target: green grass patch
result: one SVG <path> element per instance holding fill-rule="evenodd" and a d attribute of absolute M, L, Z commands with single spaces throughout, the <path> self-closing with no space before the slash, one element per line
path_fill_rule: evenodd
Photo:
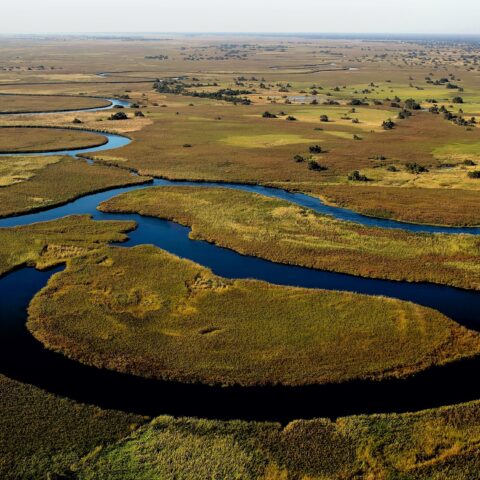
<path fill-rule="evenodd" d="M 192 228 L 191 237 L 206 240 L 248 254 L 274 261 L 371 277 L 413 281 L 425 281 L 473 289 L 480 289 L 480 262 L 477 237 L 468 235 L 454 236 L 411 233 L 403 230 L 392 230 L 367 227 L 334 219 L 285 201 L 266 197 L 253 193 L 216 188 L 162 187 L 139 190 L 118 196 L 101 205 L 102 211 L 133 212 L 170 219 Z"/>
<path fill-rule="evenodd" d="M 28 329 L 46 346 L 85 363 L 149 377 L 215 384 L 263 385 L 272 384 L 298 385 L 342 381 L 357 378 L 401 377 L 437 364 L 475 355 L 480 351 L 480 336 L 461 327 L 437 312 L 408 302 L 355 294 L 276 286 L 257 281 L 232 281 L 213 275 L 210 270 L 150 246 L 127 248 L 112 247 L 70 260 L 66 270 L 52 277 L 47 286 L 33 300 L 29 309 Z"/>
<path fill-rule="evenodd" d="M 228 422 L 160 417 L 147 426 L 140 428 L 129 437 L 90 456 L 77 470 L 78 480 L 149 480 L 153 478 L 168 480 L 183 478 L 192 480 L 238 478 L 243 480 L 334 479 L 373 478 L 377 479 L 440 480 L 448 479 L 463 480 L 476 478 L 480 465 L 478 444 L 480 440 L 480 402 L 471 403 L 414 413 L 347 417 L 333 421 L 322 419 L 293 421 L 284 428 L 278 424 L 232 421 Z"/>
<path fill-rule="evenodd" d="M 264 134 L 266 135 L 231 136 L 220 140 L 229 145 L 233 146 L 251 148 L 267 148 L 286 145 L 306 143 L 311 143 L 313 139 L 305 138 L 299 135 Z"/>

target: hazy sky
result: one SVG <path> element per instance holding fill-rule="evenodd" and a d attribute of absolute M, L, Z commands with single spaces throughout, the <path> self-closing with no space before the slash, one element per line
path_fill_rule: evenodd
<path fill-rule="evenodd" d="M 68 33 L 91 32 L 307 32 L 421 33 L 451 33 L 480 34 L 480 0 L 267 0 L 102 0 L 0 0 L 0 33 Z"/>

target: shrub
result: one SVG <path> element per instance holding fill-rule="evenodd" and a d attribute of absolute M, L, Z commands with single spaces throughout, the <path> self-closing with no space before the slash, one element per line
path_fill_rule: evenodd
<path fill-rule="evenodd" d="M 463 164 L 467 166 L 475 166 L 476 164 L 473 160 L 469 159 L 465 160 L 464 160 Z"/>
<path fill-rule="evenodd" d="M 382 126 L 383 129 L 386 130 L 390 130 L 394 128 L 395 127 L 395 123 L 390 119 L 383 121 Z"/>
<path fill-rule="evenodd" d="M 328 170 L 327 169 L 327 167 L 320 164 L 317 161 L 313 160 L 309 160 L 308 162 L 308 166 L 309 170 L 320 171 Z"/>
<path fill-rule="evenodd" d="M 462 97 L 458 96 L 457 96 L 452 99 L 452 103 L 459 104 L 463 104 L 464 102 Z"/>
<path fill-rule="evenodd" d="M 314 145 L 309 147 L 309 152 L 313 154 L 317 154 L 322 153 L 322 149 L 321 146 L 317 145 Z"/>
<path fill-rule="evenodd" d="M 71 122 L 74 124 L 81 124 L 83 123 L 80 119 L 76 118 Z"/>
<path fill-rule="evenodd" d="M 480 170 L 478 170 L 474 171 L 468 172 L 468 177 L 471 178 L 476 179 L 480 179 Z"/>
<path fill-rule="evenodd" d="M 405 164 L 406 170 L 410 173 L 418 174 L 421 173 L 428 172 L 428 170 L 426 167 L 415 162 L 409 162 Z"/>
<path fill-rule="evenodd" d="M 405 101 L 405 108 L 411 110 L 420 110 L 421 108 L 420 104 L 416 102 L 413 98 L 410 98 Z"/>
<path fill-rule="evenodd" d="M 355 106 L 359 106 L 364 105 L 364 101 L 363 103 L 360 99 L 353 99 L 347 104 L 350 105 Z"/>
<path fill-rule="evenodd" d="M 328 116 L 324 114 L 325 115 L 321 115 L 320 117 L 320 121 L 323 122 L 329 122 L 329 118 Z"/>
<path fill-rule="evenodd" d="M 134 115 L 136 116 L 134 117 L 144 117 L 145 115 L 140 110 L 136 110 Z"/>
<path fill-rule="evenodd" d="M 265 111 L 262 115 L 263 118 L 277 118 L 277 116 L 276 115 L 271 113 L 267 111 Z"/>
<path fill-rule="evenodd" d="M 296 121 L 297 119 L 293 116 L 290 115 L 286 117 L 286 120 L 289 121 Z"/>
<path fill-rule="evenodd" d="M 398 115 L 398 118 L 401 119 L 406 119 L 412 115 L 411 112 L 405 109 L 401 111 L 400 111 Z"/>
<path fill-rule="evenodd" d="M 306 161 L 304 160 L 306 159 L 302 156 L 298 154 L 293 157 L 294 161 L 298 163 Z"/>
<path fill-rule="evenodd" d="M 348 180 L 353 181 L 361 181 L 365 182 L 369 180 L 368 179 L 365 175 L 363 175 L 357 170 L 356 170 L 347 175 Z"/>
<path fill-rule="evenodd" d="M 108 118 L 111 120 L 123 120 L 128 119 L 128 117 L 126 113 L 122 111 L 120 111 L 113 114 Z"/>

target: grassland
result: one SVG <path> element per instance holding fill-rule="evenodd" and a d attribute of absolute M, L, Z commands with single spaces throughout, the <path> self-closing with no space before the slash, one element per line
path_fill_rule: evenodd
<path fill-rule="evenodd" d="M 341 205 L 347 205 L 362 213 L 371 213 L 370 201 L 382 207 L 381 216 L 419 223 L 434 223 L 448 225 L 480 225 L 478 209 L 470 207 L 480 201 L 480 182 L 468 178 L 467 172 L 476 167 L 463 165 L 463 159 L 473 159 L 470 146 L 479 143 L 479 129 L 468 131 L 429 113 L 417 112 L 410 119 L 399 121 L 391 132 L 377 128 L 390 113 L 378 107 L 359 107 L 359 119 L 367 111 L 379 121 L 375 129 L 368 116 L 357 124 L 341 119 L 347 109 L 343 106 L 328 108 L 331 121 L 322 124 L 318 118 L 327 107 L 294 105 L 221 105 L 216 102 L 190 104 L 190 97 L 167 96 L 163 101 L 167 107 L 148 107 L 144 112 L 150 124 L 132 133 L 133 143 L 118 151 L 98 154 L 101 159 L 139 170 L 139 173 L 177 179 L 227 181 L 276 185 L 321 196 Z M 295 154 L 314 159 L 327 169 L 321 171 L 309 170 L 307 162 L 294 162 Z M 355 169 L 365 173 L 370 182 L 349 182 L 346 176 Z M 411 162 L 425 166 L 428 171 L 419 175 L 407 171 L 405 164 Z M 266 109 L 277 116 L 282 111 L 298 120 L 290 122 L 285 121 L 286 116 L 271 119 L 261 118 Z M 308 147 L 319 144 L 325 153 L 310 155 Z M 455 158 L 449 155 L 453 146 L 457 146 Z M 337 107 L 338 114 L 331 113 Z M 411 206 L 406 208 L 405 199 Z"/>
<path fill-rule="evenodd" d="M 59 151 L 64 150 L 98 146 L 107 143 L 107 139 L 103 136 L 95 133 L 71 130 L 66 130 L 46 128 L 29 128 L 13 127 L 11 128 L 0 128 L 0 152 L 3 153 L 33 153 L 51 151 Z"/>
<path fill-rule="evenodd" d="M 52 395 L 32 386 L 21 383 L 0 375 L 0 409 L 2 413 L 0 417 L 0 475 L 3 480 L 62 478 L 56 476 L 68 471 L 73 464 L 80 462 L 83 457 L 93 451 L 126 436 L 147 420 L 140 416 L 83 405 Z"/>
<path fill-rule="evenodd" d="M 126 249 L 112 247 L 87 257 L 70 260 L 65 272 L 55 275 L 46 287 L 32 301 L 29 310 L 28 329 L 46 346 L 87 364 L 158 378 L 214 384 L 260 385 L 273 384 L 297 385 L 343 381 L 355 378 L 401 377 L 436 364 L 440 364 L 480 353 L 480 336 L 461 327 L 435 311 L 397 300 L 328 291 L 281 287 L 255 281 L 230 281 L 214 275 L 207 269 L 153 247 L 143 246 Z"/>
<path fill-rule="evenodd" d="M 70 216 L 56 221 L 37 223 L 31 225 L 0 229 L 0 276 L 15 268 L 26 265 L 41 268 L 48 268 L 77 256 L 81 256 L 98 249 L 111 242 L 119 242 L 125 240 L 127 232 L 135 227 L 134 222 L 93 222 L 88 215 L 82 216 Z"/>
<path fill-rule="evenodd" d="M 201 480 L 208 478 L 238 478 L 244 480 L 281 480 L 285 479 L 340 480 L 364 479 L 369 480 L 444 480 L 475 479 L 480 468 L 479 453 L 479 402 L 408 414 L 358 416 L 329 420 L 295 421 L 284 427 L 278 424 L 262 423 L 228 422 L 160 417 L 147 426 L 140 428 L 129 437 L 94 454 L 79 466 L 77 473 L 79 480 L 149 480 L 153 478 Z"/>
<path fill-rule="evenodd" d="M 157 187 L 127 193 L 113 198 L 99 206 L 102 211 L 113 212 L 132 212 L 169 219 L 192 228 L 190 238 L 202 239 L 240 252 L 274 261 L 377 278 L 446 284 L 469 289 L 480 289 L 480 274 L 479 241 L 475 236 L 465 235 L 458 236 L 422 234 L 368 227 L 341 221 L 295 205 L 286 201 L 266 197 L 253 193 L 217 188 L 171 187 Z"/>
<path fill-rule="evenodd" d="M 0 113 L 27 113 L 44 112 L 61 111 L 90 108 L 106 107 L 111 103 L 100 98 L 93 98 L 77 96 L 34 95 L 5 95 L 0 94 Z"/>
<path fill-rule="evenodd" d="M 84 107 L 90 101 L 80 95 L 126 96 L 140 105 L 145 117 L 134 117 L 133 109 L 126 109 L 128 121 L 107 121 L 111 112 L 89 112 L 0 118 L 0 125 L 70 126 L 77 116 L 85 127 L 129 133 L 136 141 L 127 148 L 99 154 L 103 159 L 147 173 L 170 177 L 262 183 L 309 193 L 367 214 L 433 224 L 480 225 L 480 183 L 466 174 L 479 167 L 464 165 L 463 160 L 478 161 L 479 128 L 466 129 L 426 112 L 416 112 L 407 120 L 397 120 L 397 111 L 386 98 L 415 99 L 426 109 L 433 98 L 457 115 L 461 107 L 466 118 L 480 115 L 478 45 L 467 43 L 348 41 L 294 37 L 272 38 L 167 35 L 159 38 L 55 38 L 3 37 L 0 41 L 0 84 L 2 92 L 48 95 L 55 97 L 0 97 L 0 110 L 14 109 Z M 115 444 L 142 422 L 141 418 L 79 405 L 0 376 L 0 477 L 8 479 L 51 480 L 63 472 L 67 478 L 129 480 L 230 478 L 276 480 L 476 480 L 480 467 L 478 402 L 411 414 L 376 415 L 330 420 L 295 421 L 285 427 L 275 424 L 160 418 Z M 64 294 L 73 310 L 74 291 L 81 290 L 86 307 L 95 299 L 92 311 L 111 314 L 97 332 L 82 332 L 87 358 L 89 335 L 107 333 L 93 342 L 95 349 L 105 348 L 107 358 L 118 345 L 140 350 L 146 336 L 144 351 L 152 345 L 152 332 L 162 338 L 163 346 L 186 338 L 176 336 L 179 319 L 187 318 L 184 333 L 201 314 L 185 310 L 192 298 L 181 304 L 167 326 L 156 320 L 151 297 L 137 297 L 134 279 L 155 275 L 149 263 L 107 265 L 114 249 L 104 247 L 106 240 L 123 237 L 123 230 L 77 218 L 16 231 L 0 231 L 1 273 L 25 262 L 42 266 L 68 260 L 73 290 Z M 312 262 L 314 249 L 340 243 L 346 259 L 349 247 L 365 249 L 377 261 L 375 246 L 404 273 L 411 264 L 413 275 L 447 284 L 458 271 L 456 282 L 474 285 L 478 262 L 469 252 L 473 245 L 457 237 L 458 253 L 449 241 L 435 239 L 436 245 L 383 235 L 373 241 L 372 234 L 328 225 L 332 240 L 313 231 L 311 246 L 287 226 L 298 217 L 286 211 L 276 221 L 295 243 L 288 251 L 280 241 L 282 255 L 300 259 L 303 246 Z M 84 193 L 138 180 L 124 172 L 58 157 L 42 158 L 1 159 L 0 216 L 65 202 Z M 344 304 L 348 296 L 330 294 L 331 305 L 339 306 L 353 325 L 343 336 L 348 339 L 362 327 L 366 309 L 398 319 L 375 331 L 398 337 L 411 344 L 398 354 L 390 344 L 385 359 L 367 358 L 371 365 L 406 357 L 414 361 L 453 325 L 436 313 L 421 309 L 414 317 L 411 304 L 374 303 Z M 225 88 L 250 89 L 251 106 L 232 105 L 216 100 L 159 94 L 145 78 L 186 77 L 185 83 L 205 84 L 190 88 L 209 91 Z M 131 271 L 130 281 L 103 273 L 93 278 L 100 289 L 87 298 L 90 277 L 71 273 L 82 264 L 87 269 Z M 210 315 L 190 337 L 217 347 L 226 331 L 215 329 Z M 328 170 L 309 171 L 307 162 L 294 162 L 293 155 L 310 156 L 309 145 L 319 144 L 326 152 L 312 157 Z M 241 223 L 227 226 L 246 243 L 265 249 L 258 238 L 249 238 L 240 211 L 232 211 Z M 219 239 L 225 232 L 206 229 L 210 219 L 195 202 L 196 222 Z M 313 335 L 311 329 L 295 329 L 290 336 L 301 346 Z M 203 302 L 216 298 L 210 291 L 223 287 L 225 281 L 200 287 Z M 427 166 L 428 172 L 413 175 L 404 168 L 408 161 Z M 371 180 L 361 184 L 346 180 L 352 170 L 359 170 Z M 447 77 L 463 91 L 428 82 Z M 380 122 L 391 116 L 397 125 L 390 131 L 381 131 Z M 440 255 L 413 260 L 417 247 Z M 241 307 L 267 294 L 259 287 Z M 370 103 L 350 112 L 353 98 Z M 443 328 L 415 330 L 435 320 Z M 410 318 L 406 331 L 400 328 L 398 318 Z M 343 345 L 337 356 L 357 354 Z M 275 119 L 261 118 L 265 110 L 280 115 Z M 305 102 L 287 103 L 292 96 L 305 96 Z M 249 344 L 262 345 L 249 329 Z M 462 94 L 464 104 L 452 104 L 453 97 Z M 273 222 L 265 210 L 257 220 Z M 100 266 L 89 264 L 94 257 L 104 260 Z M 169 212 L 180 215 L 180 208 L 168 205 Z M 99 71 L 113 72 L 109 78 L 95 75 Z M 320 114 L 328 114 L 330 122 L 319 122 Z M 158 293 L 157 283 L 150 279 L 152 292 Z M 322 314 L 329 307 L 326 303 L 317 308 Z M 185 270 L 177 267 L 173 273 L 179 277 Z M 294 116 L 297 121 L 285 122 L 286 115 Z M 233 362 L 251 350 L 244 348 Z M 85 231 L 93 243 L 82 241 Z M 355 267 L 366 264 L 355 257 Z M 268 333 L 279 333 L 275 323 Z M 80 285 L 74 284 L 74 278 L 86 280 Z M 427 263 L 423 275 L 418 264 Z M 388 268 L 376 264 L 377 273 Z M 238 290 L 227 281 L 229 292 Z M 340 105 L 323 105 L 332 99 Z M 183 210 L 193 216 L 193 206 Z M 202 360 L 207 350 L 197 352 Z"/>
<path fill-rule="evenodd" d="M 72 200 L 87 193 L 103 190 L 116 186 L 142 183 L 149 179 L 130 176 L 128 171 L 97 165 L 88 165 L 81 160 L 68 157 L 7 157 L 3 157 L 0 161 L 0 171 L 6 175 L 1 182 L 9 184 L 0 189 L 0 216 L 5 216 L 23 213 L 33 210 L 45 208 Z"/>
<path fill-rule="evenodd" d="M 128 434 L 145 419 L 135 415 L 103 410 L 56 397 L 31 386 L 23 384 L 0 375 L 0 475 L 2 479 L 43 479 L 48 474 L 60 474 L 92 450 Z M 135 226 L 130 222 L 94 222 L 87 217 L 70 217 L 56 221 L 0 230 L 0 275 L 24 265 L 46 268 L 101 248 L 108 242 L 126 239 L 125 232 Z"/>

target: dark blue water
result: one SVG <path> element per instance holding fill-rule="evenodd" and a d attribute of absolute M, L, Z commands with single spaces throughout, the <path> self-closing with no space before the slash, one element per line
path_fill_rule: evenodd
<path fill-rule="evenodd" d="M 466 360 L 442 367 L 436 367 L 404 380 L 350 382 L 339 385 L 310 386 L 298 388 L 275 386 L 244 388 L 225 388 L 200 385 L 189 385 L 151 380 L 85 366 L 45 349 L 28 332 L 25 327 L 27 305 L 32 297 L 44 286 L 52 274 L 58 271 L 40 272 L 25 267 L 0 279 L 0 315 L 2 332 L 0 354 L 0 372 L 20 381 L 30 383 L 57 394 L 106 408 L 115 408 L 152 415 L 161 414 L 186 415 L 216 418 L 234 418 L 287 421 L 293 419 L 378 412 L 409 411 L 480 398 L 480 383 L 475 380 L 479 372 L 480 360 Z M 98 204 L 120 193 L 146 186 L 132 186 L 89 195 L 65 205 L 36 213 L 0 220 L 0 228 L 56 219 L 71 214 L 89 214 L 96 220 L 134 220 L 139 227 L 129 234 L 130 239 L 121 248 L 143 244 L 151 244 L 210 268 L 217 274 L 229 278 L 254 278 L 277 284 L 346 291 L 397 298 L 437 309 L 459 323 L 473 329 L 480 330 L 480 294 L 444 286 L 386 281 L 278 264 L 247 256 L 201 241 L 193 241 L 188 238 L 189 229 L 169 221 L 132 214 L 107 214 L 95 210 Z M 404 228 L 415 232 L 424 231 L 479 234 L 480 228 L 447 228 L 415 225 L 365 217 L 343 209 L 323 205 L 321 201 L 308 196 L 265 187 L 232 184 L 177 182 L 157 179 L 151 183 L 158 186 L 171 185 L 219 186 L 250 191 L 286 200 L 344 220 L 388 228 Z"/>
<path fill-rule="evenodd" d="M 360 413 L 413 411 L 480 398 L 480 383 L 477 378 L 480 367 L 480 359 L 460 361 L 447 366 L 434 368 L 403 380 L 359 381 L 319 386 L 293 387 L 274 386 L 254 387 L 220 387 L 153 380 L 82 365 L 60 354 L 47 350 L 25 329 L 26 309 L 32 296 L 45 285 L 50 277 L 62 269 L 40 272 L 28 267 L 11 273 L 0 279 L 0 316 L 2 332 L 0 339 L 0 372 L 19 381 L 35 385 L 47 391 L 81 402 L 148 415 L 170 414 L 177 416 L 190 416 L 225 419 L 272 420 L 284 423 L 296 418 L 335 417 Z M 177 230 L 179 226 L 168 224 L 158 235 Z M 478 311 L 478 298 L 474 307 Z"/>

